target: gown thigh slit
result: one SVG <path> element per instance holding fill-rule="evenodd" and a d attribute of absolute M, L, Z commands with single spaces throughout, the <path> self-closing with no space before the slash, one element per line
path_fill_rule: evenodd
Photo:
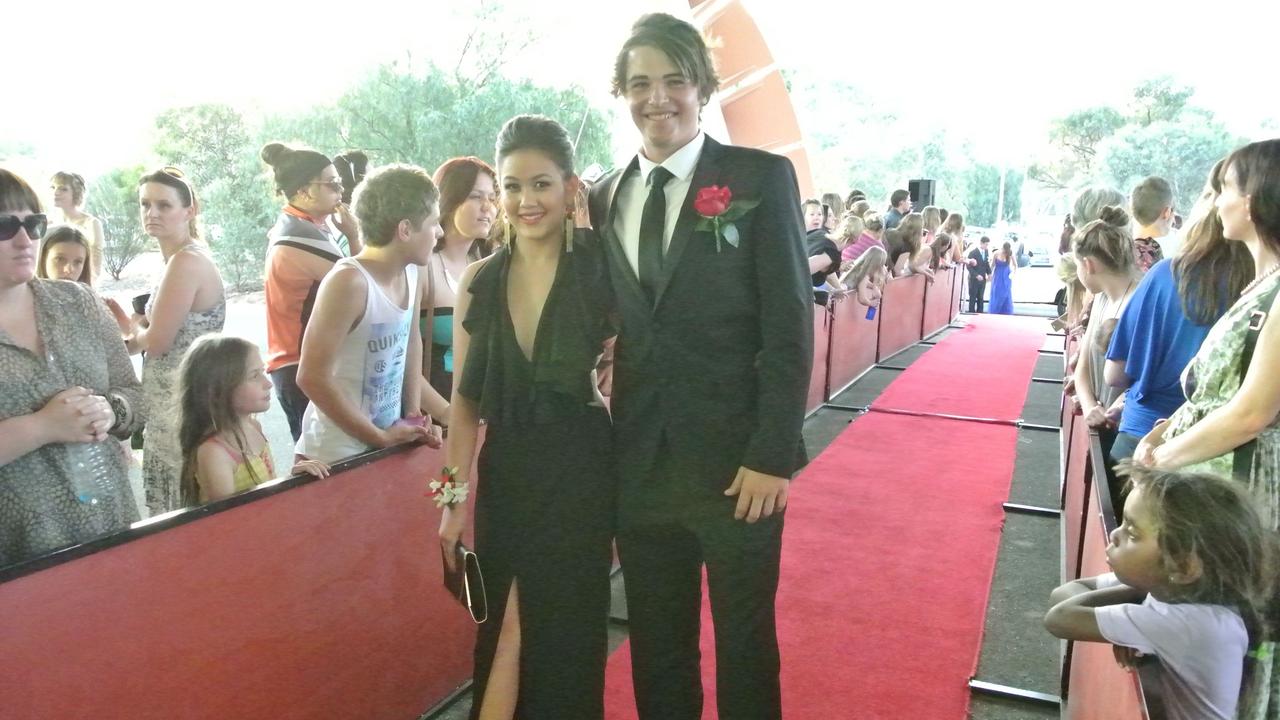
<path fill-rule="evenodd" d="M 473 296 L 462 325 L 471 337 L 457 392 L 475 402 L 486 425 L 475 473 L 474 541 L 489 606 L 488 620 L 479 624 L 474 659 L 472 716 L 478 718 L 503 625 L 511 583 L 518 588 L 520 647 L 519 689 L 515 717 L 520 720 L 602 720 L 616 492 L 611 424 L 607 410 L 595 402 L 591 373 L 604 340 L 614 332 L 606 317 L 609 301 L 606 272 L 598 246 L 589 240 L 576 243 L 572 255 L 563 253 L 546 301 L 530 358 L 519 347 L 508 309 L 506 282 L 511 250 L 507 246 L 490 257 L 475 275 L 468 290 Z"/>

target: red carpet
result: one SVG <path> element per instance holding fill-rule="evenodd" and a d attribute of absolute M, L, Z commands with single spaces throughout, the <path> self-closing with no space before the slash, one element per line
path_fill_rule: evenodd
<path fill-rule="evenodd" d="M 1017 435 L 1015 427 L 872 412 L 860 418 L 809 465 L 793 487 L 784 538 L 778 617 L 785 718 L 789 720 L 903 719 L 960 720 L 966 716 L 969 699 L 966 681 L 974 672 L 1003 517 L 1001 503 L 1008 497 Z M 1018 417 L 1046 327 L 1045 321 L 979 316 L 914 362 L 873 406 L 1009 419 Z M 606 691 L 607 717 L 612 720 L 635 718 L 627 643 L 610 657 Z M 709 612 L 704 603 L 702 643 L 706 718 L 715 718 L 713 645 Z"/>

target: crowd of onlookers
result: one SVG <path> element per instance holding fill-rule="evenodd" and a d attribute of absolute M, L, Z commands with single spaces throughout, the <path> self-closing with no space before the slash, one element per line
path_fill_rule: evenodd
<path fill-rule="evenodd" d="M 1120 664 L 1132 668 L 1146 655 L 1157 656 L 1171 718 L 1280 718 L 1280 673 L 1273 672 L 1275 635 L 1280 622 L 1277 529 L 1280 525 L 1280 383 L 1280 325 L 1268 321 L 1280 292 L 1280 139 L 1247 145 L 1215 164 L 1184 227 L 1170 182 L 1152 175 L 1127 193 L 1100 186 L 1082 191 L 1064 225 L 1058 272 L 1065 284 L 1062 316 L 1055 322 L 1073 341 L 1065 387 L 1069 404 L 1099 436 L 1109 464 L 1108 482 L 1123 524 L 1111 535 L 1107 555 L 1113 574 L 1071 580 L 1053 593 L 1045 627 L 1062 638 L 1114 643 Z M 981 313 L 988 282 L 991 313 L 1012 314 L 1011 279 L 1019 264 L 1011 241 L 994 248 L 985 235 L 965 248 L 963 217 L 932 206 L 913 212 L 910 193 L 898 189 L 881 212 L 858 191 L 803 202 L 815 301 L 827 305 L 849 294 L 874 307 L 885 279 L 965 264 L 968 276 L 968 311 Z"/>
<path fill-rule="evenodd" d="M 51 180 L 57 216 L 45 213 L 40 195 L 21 177 L 0 168 L 0 528 L 0 567 L 127 527 L 133 521 L 233 495 L 279 475 L 281 470 L 325 476 L 333 463 L 367 450 L 418 440 L 439 444 L 439 424 L 448 421 L 449 353 L 450 305 L 461 263 L 485 251 L 495 213 L 496 177 L 490 166 L 472 157 L 451 160 L 432 177 L 417 167 L 392 165 L 364 177 L 366 161 L 359 153 L 335 157 L 272 143 L 261 152 L 285 203 L 276 225 L 270 229 L 265 278 L 267 345 L 265 356 L 248 340 L 223 335 L 227 303 L 222 278 L 200 233 L 200 203 L 191 181 L 178 168 L 163 167 L 140 178 L 137 203 L 145 232 L 158 243 L 165 267 L 151 290 L 125 304 L 102 296 L 94 289 L 102 257 L 103 224 L 82 211 L 85 182 L 78 174 L 58 173 Z M 278 469 L 256 415 L 271 407 L 273 387 L 297 445 L 288 465 Z M 136 498 L 128 475 L 140 446 L 143 498 Z M 136 373 L 130 355 L 141 355 L 141 377 Z M 439 323 L 431 302 L 442 303 Z"/>
<path fill-rule="evenodd" d="M 1012 279 L 1018 265 L 1010 242 L 992 252 L 989 237 L 983 236 L 966 246 L 964 216 L 930 204 L 915 212 L 910 192 L 899 188 L 890 195 L 885 211 L 875 209 L 861 190 L 854 190 L 843 198 L 834 192 L 803 202 L 802 213 L 806 227 L 810 271 L 818 304 L 827 305 L 830 299 L 854 295 L 862 304 L 876 307 L 884 284 L 889 278 L 918 274 L 932 282 L 936 272 L 960 264 L 968 269 L 969 312 L 983 312 L 988 282 L 992 282 L 990 313 L 1013 314 Z"/>
<path fill-rule="evenodd" d="M 291 470 L 325 476 L 333 464 L 362 451 L 413 441 L 439 442 L 439 427 L 449 422 L 453 310 L 465 268 L 499 243 L 497 174 L 478 158 L 454 158 L 430 175 L 418 167 L 390 166 L 365 175 L 366 158 L 356 153 L 332 159 L 318 152 L 272 143 L 261 151 L 284 203 L 270 237 L 265 273 L 267 349 L 222 333 L 227 311 L 223 282 L 200 232 L 197 190 L 180 170 L 167 166 L 141 177 L 137 201 L 146 233 L 157 241 L 166 266 L 152 291 L 123 306 L 93 290 L 102 266 L 103 224 L 82 210 L 86 183 L 74 173 L 57 173 L 51 183 L 58 225 L 29 183 L 0 169 L 0 566 L 125 527 L 140 516 L 128 479 L 131 444 L 142 446 L 146 513 L 153 516 L 248 489 L 280 472 L 256 416 L 278 398 L 297 446 Z M 1169 181 L 1149 176 L 1128 194 L 1096 187 L 1081 193 L 1066 225 L 1059 274 L 1068 283 L 1062 326 L 1078 341 L 1065 388 L 1078 413 L 1097 431 L 1119 478 L 1125 478 L 1123 521 L 1107 548 L 1114 575 L 1074 580 L 1056 591 L 1046 625 L 1060 636 L 1108 642 L 1161 658 L 1168 691 L 1194 709 L 1186 717 L 1233 717 L 1277 717 L 1280 674 L 1271 672 L 1276 607 L 1272 548 L 1280 514 L 1280 325 L 1268 321 L 1280 292 L 1280 139 L 1247 145 L 1216 164 L 1180 233 Z M 1018 263 L 1008 242 L 993 250 L 987 237 L 965 248 L 963 217 L 932 205 L 914 213 L 910 194 L 898 189 L 882 211 L 856 189 L 843 198 L 831 193 L 802 205 L 815 298 L 822 305 L 850 294 L 874 308 L 886 278 L 966 266 L 971 311 L 981 311 L 986 282 L 991 282 L 991 312 L 1013 312 L 1008 283 Z M 140 379 L 129 355 L 143 355 Z"/>
<path fill-rule="evenodd" d="M 1070 581 L 1054 592 L 1045 625 L 1060 638 L 1114 643 L 1121 664 L 1132 667 L 1144 654 L 1158 657 L 1169 716 L 1192 718 L 1272 718 L 1280 716 L 1280 675 L 1273 671 L 1277 614 L 1276 531 L 1280 521 L 1280 375 L 1280 325 L 1271 320 L 1280 284 L 1280 139 L 1241 147 L 1214 166 L 1180 233 L 1170 182 L 1148 176 L 1126 196 L 1111 188 L 1091 188 L 1080 195 L 1064 230 L 1065 250 L 1058 272 L 1068 285 L 1062 325 L 1074 340 L 1066 386 L 1069 403 L 1098 434 L 1110 465 L 1110 484 L 1123 522 L 1110 537 L 1107 555 L 1113 574 Z"/>

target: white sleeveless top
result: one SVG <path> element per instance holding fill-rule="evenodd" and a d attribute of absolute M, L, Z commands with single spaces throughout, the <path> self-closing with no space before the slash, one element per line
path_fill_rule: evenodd
<path fill-rule="evenodd" d="M 339 348 L 333 379 L 340 391 L 352 402 L 380 429 L 385 429 L 402 417 L 402 394 L 411 324 L 417 317 L 417 265 L 406 265 L 405 273 L 409 296 L 408 306 L 403 309 L 390 300 L 357 259 L 345 258 L 336 262 L 335 267 L 352 266 L 364 276 L 367 286 L 365 310 L 360 322 L 347 336 Z M 329 464 L 371 450 L 369 446 L 346 433 L 312 402 L 308 406 L 302 420 L 302 433 L 295 449 L 301 455 Z"/>

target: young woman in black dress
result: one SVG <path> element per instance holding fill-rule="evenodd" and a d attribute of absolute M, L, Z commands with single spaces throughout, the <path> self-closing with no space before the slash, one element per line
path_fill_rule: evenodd
<path fill-rule="evenodd" d="M 506 122 L 496 144 L 506 241 L 492 256 L 470 265 L 460 282 L 455 307 L 453 400 L 446 469 L 462 483 L 476 477 L 475 545 L 484 576 L 490 618 L 479 626 L 475 655 L 472 718 L 602 718 L 606 632 L 615 501 L 610 419 L 596 387 L 594 369 L 605 341 L 615 333 L 610 318 L 613 305 L 604 258 L 595 235 L 574 221 L 586 217 L 585 198 L 573 169 L 573 149 L 565 129 L 548 118 L 525 115 Z M 440 531 L 442 545 L 449 559 L 466 523 L 467 501 L 446 506 Z M 473 473 L 472 462 L 480 420 L 488 424 Z"/>

